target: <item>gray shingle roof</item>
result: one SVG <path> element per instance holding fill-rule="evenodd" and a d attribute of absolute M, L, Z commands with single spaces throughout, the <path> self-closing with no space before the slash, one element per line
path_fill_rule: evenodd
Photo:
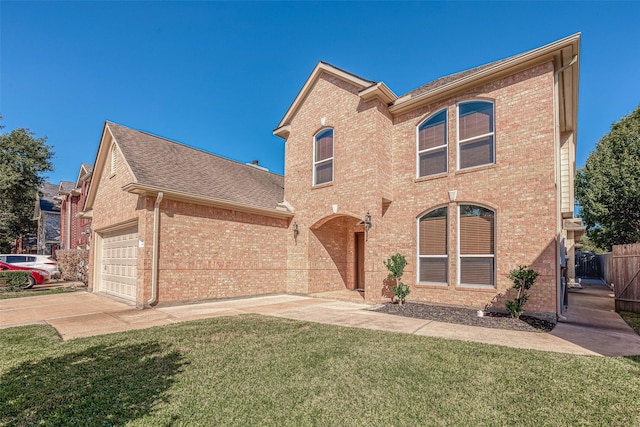
<path fill-rule="evenodd" d="M 423 93 L 437 88 L 444 85 L 455 81 L 490 67 L 495 66 L 512 58 L 510 57 L 493 62 L 449 75 L 434 80 L 407 93 L 403 96 L 415 97 Z"/>
<path fill-rule="evenodd" d="M 62 181 L 60 182 L 59 191 L 69 192 L 75 188 L 75 184 L 74 182 L 66 181 Z"/>
<path fill-rule="evenodd" d="M 157 136 L 110 122 L 105 123 L 111 131 L 123 155 L 135 176 L 137 183 L 200 196 L 220 199 L 230 202 L 275 210 L 277 203 L 284 201 L 284 177 L 280 175 L 234 161 Z"/>

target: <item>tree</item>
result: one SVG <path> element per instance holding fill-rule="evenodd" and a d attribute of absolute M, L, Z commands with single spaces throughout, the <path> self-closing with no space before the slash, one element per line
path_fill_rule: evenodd
<path fill-rule="evenodd" d="M 35 233 L 36 223 L 32 220 L 37 189 L 44 181 L 43 174 L 54 169 L 51 160 L 53 154 L 52 147 L 46 145 L 46 137 L 36 138 L 34 133 L 25 128 L 18 128 L 9 133 L 1 132 L 0 137 L 0 253 L 8 252 L 14 239 L 23 235 Z M 5 127 L 0 126 L 0 130 Z"/>
<path fill-rule="evenodd" d="M 581 207 L 580 214 L 587 226 L 587 234 L 597 247 L 611 249 L 611 245 L 640 242 L 640 104 L 636 110 L 611 126 L 611 130 L 596 145 L 595 151 L 591 152 L 584 167 L 578 170 L 576 181 L 576 197 Z"/>

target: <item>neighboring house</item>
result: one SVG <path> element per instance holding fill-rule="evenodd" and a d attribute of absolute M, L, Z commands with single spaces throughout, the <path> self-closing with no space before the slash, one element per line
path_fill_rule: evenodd
<path fill-rule="evenodd" d="M 82 212 L 93 170 L 93 166 L 89 164 L 83 163 L 80 168 L 76 182 L 62 181 L 61 180 L 56 200 L 60 201 L 60 245 L 61 249 L 88 249 L 90 241 L 90 229 L 91 219 L 82 217 Z"/>
<path fill-rule="evenodd" d="M 512 284 L 507 278 L 509 271 L 525 263 L 541 273 L 526 308 L 552 318 L 561 313 L 561 241 L 573 259 L 574 240 L 582 232 L 573 212 L 580 36 L 575 35 L 541 48 L 439 79 L 399 97 L 383 83 L 368 80 L 322 62 L 316 66 L 273 134 L 286 139 L 284 186 L 282 177 L 111 123 L 105 125 L 95 164 L 96 168 L 85 207 L 94 220 L 92 288 L 148 303 L 274 293 L 314 294 L 357 289 L 367 303 L 382 302 L 387 274 L 383 261 L 398 251 L 409 260 L 402 280 L 411 286 L 410 300 L 480 307 L 495 304 L 501 307 Z"/>
<path fill-rule="evenodd" d="M 37 193 L 33 220 L 37 222 L 37 230 L 36 234 L 37 248 L 37 254 L 52 255 L 55 257 L 55 250 L 60 246 L 60 208 L 59 203 L 55 198 L 58 192 L 58 186 L 50 183 L 44 183 L 39 188 Z"/>

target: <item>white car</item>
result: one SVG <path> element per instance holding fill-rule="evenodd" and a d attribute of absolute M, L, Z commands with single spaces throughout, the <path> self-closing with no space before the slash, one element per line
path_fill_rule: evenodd
<path fill-rule="evenodd" d="M 52 278 L 60 278 L 60 273 L 58 269 L 57 261 L 45 255 L 25 254 L 0 254 L 0 261 L 17 266 L 34 268 L 47 271 Z"/>

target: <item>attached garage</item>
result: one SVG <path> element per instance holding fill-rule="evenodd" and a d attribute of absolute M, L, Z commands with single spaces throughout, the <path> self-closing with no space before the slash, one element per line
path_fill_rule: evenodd
<path fill-rule="evenodd" d="M 136 283 L 137 271 L 136 266 L 138 242 L 138 233 L 137 226 L 127 228 L 103 234 L 102 238 L 100 258 L 100 284 L 98 289 L 102 292 L 130 300 L 136 300 Z"/>

